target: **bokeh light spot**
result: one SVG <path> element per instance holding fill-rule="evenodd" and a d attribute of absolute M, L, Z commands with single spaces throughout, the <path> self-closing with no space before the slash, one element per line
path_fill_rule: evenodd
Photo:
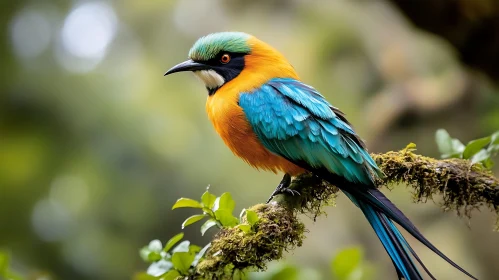
<path fill-rule="evenodd" d="M 62 49 L 58 50 L 57 54 L 59 62 L 68 70 L 74 72 L 86 72 L 90 71 L 94 68 L 102 61 L 106 54 L 109 46 L 115 37 L 118 27 L 118 20 L 112 7 L 105 3 L 95 2 L 89 2 L 76 7 L 67 17 L 62 28 L 60 38 L 60 42 Z"/>
<path fill-rule="evenodd" d="M 33 9 L 25 9 L 13 18 L 10 26 L 10 30 L 14 53 L 19 57 L 25 59 L 33 58 L 41 54 L 45 50 L 46 50 L 50 42 L 52 36 L 52 32 L 49 20 L 41 13 Z"/>

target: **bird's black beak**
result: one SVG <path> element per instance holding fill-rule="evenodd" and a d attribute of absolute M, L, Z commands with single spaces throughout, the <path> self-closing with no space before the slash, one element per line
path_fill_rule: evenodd
<path fill-rule="evenodd" d="M 174 66 L 165 73 L 164 76 L 178 72 L 187 71 L 196 71 L 209 69 L 209 66 L 201 63 L 196 62 L 192 60 L 188 60 Z"/>

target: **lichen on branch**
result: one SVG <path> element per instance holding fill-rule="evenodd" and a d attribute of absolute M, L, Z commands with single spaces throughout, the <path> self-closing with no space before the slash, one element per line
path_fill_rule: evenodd
<path fill-rule="evenodd" d="M 298 214 L 306 214 L 314 218 L 323 213 L 324 206 L 332 204 L 339 190 L 333 182 L 327 182 L 310 173 L 295 178 L 290 187 L 300 192 L 301 196 L 278 195 L 268 204 L 259 204 L 250 208 L 258 214 L 260 219 L 251 232 L 246 233 L 236 227 L 223 229 L 215 236 L 205 257 L 196 267 L 196 279 L 231 279 L 235 274 L 248 269 L 259 270 L 264 270 L 268 262 L 281 259 L 285 251 L 291 250 L 302 244 L 306 230 L 302 222 L 298 218 Z M 438 197 L 442 197 L 442 207 L 445 211 L 456 210 L 459 215 L 470 216 L 472 210 L 485 205 L 499 215 L 499 180 L 489 171 L 477 164 L 471 165 L 469 160 L 456 159 L 439 160 L 415 154 L 413 146 L 409 145 L 406 149 L 396 152 L 389 152 L 382 154 L 371 154 L 386 176 L 378 181 L 378 187 L 385 186 L 389 188 L 400 184 L 404 184 L 413 188 L 415 202 L 424 202 Z"/>

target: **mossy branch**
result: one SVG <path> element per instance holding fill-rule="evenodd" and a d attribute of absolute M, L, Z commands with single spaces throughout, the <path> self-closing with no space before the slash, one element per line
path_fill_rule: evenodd
<path fill-rule="evenodd" d="M 303 223 L 299 221 L 298 214 L 303 213 L 315 218 L 323 212 L 324 206 L 332 204 L 338 191 L 337 187 L 311 174 L 305 174 L 293 180 L 291 188 L 299 191 L 301 196 L 278 195 L 268 204 L 259 204 L 249 208 L 258 214 L 260 219 L 251 233 L 245 233 L 237 228 L 223 229 L 214 238 L 204 260 L 198 263 L 196 279 L 232 279 L 234 274 L 249 269 L 264 269 L 268 262 L 282 258 L 283 252 L 291 250 L 302 244 L 306 230 Z M 372 155 L 387 177 L 378 182 L 378 186 L 391 187 L 398 184 L 403 183 L 413 188 L 415 202 L 425 202 L 441 196 L 443 211 L 456 210 L 459 215 L 465 215 L 469 217 L 472 210 L 485 205 L 499 215 L 499 180 L 493 176 L 491 172 L 482 168 L 478 165 L 471 165 L 469 160 L 455 159 L 439 160 L 415 154 L 409 147 L 400 151 Z"/>

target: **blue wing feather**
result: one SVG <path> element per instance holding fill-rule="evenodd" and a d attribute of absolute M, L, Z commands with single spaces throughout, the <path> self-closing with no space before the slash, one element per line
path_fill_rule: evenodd
<path fill-rule="evenodd" d="M 327 102 L 323 96 L 311 87 L 293 79 L 276 78 L 272 80 L 253 92 L 240 94 L 239 103 L 253 129 L 266 148 L 274 153 L 296 162 L 304 162 L 314 168 L 325 168 L 332 172 L 343 176 L 349 181 L 366 184 L 372 184 L 372 174 L 381 175 L 380 171 L 370 156 L 365 150 L 349 124 L 341 119 L 334 111 L 332 106 Z"/>

